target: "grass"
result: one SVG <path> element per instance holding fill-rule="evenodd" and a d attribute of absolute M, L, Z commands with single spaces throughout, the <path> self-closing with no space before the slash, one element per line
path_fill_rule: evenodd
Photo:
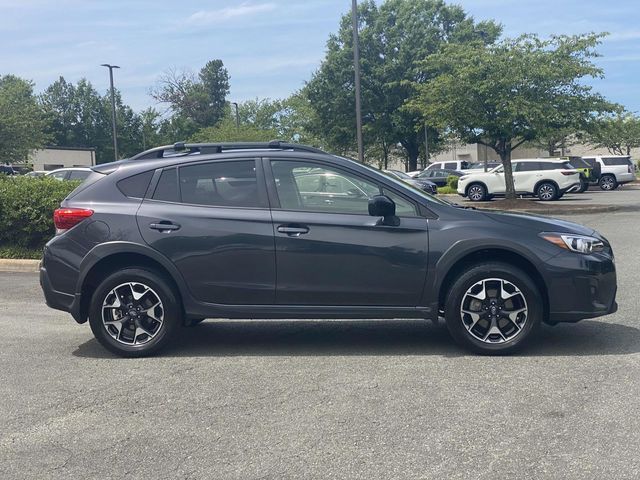
<path fill-rule="evenodd" d="M 30 249 L 26 248 L 7 245 L 0 245 L 0 258 L 7 259 L 42 259 L 42 249 Z"/>
<path fill-rule="evenodd" d="M 442 187 L 438 187 L 437 192 L 438 190 L 438 194 L 457 194 L 457 189 L 455 189 L 449 186 L 444 186 Z"/>

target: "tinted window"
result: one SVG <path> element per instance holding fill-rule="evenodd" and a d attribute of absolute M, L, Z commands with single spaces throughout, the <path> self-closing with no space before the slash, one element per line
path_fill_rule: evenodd
<path fill-rule="evenodd" d="M 84 180 L 89 176 L 91 172 L 89 171 L 84 171 L 72 170 L 69 175 L 68 180 Z"/>
<path fill-rule="evenodd" d="M 117 186 L 124 195 L 128 197 L 139 198 L 143 198 L 149 185 L 154 172 L 152 171 L 148 171 L 128 177 L 118 182 Z"/>
<path fill-rule="evenodd" d="M 49 176 L 58 180 L 63 180 L 66 178 L 67 174 L 67 172 L 66 171 L 62 171 L 60 172 L 56 172 L 50 175 Z"/>
<path fill-rule="evenodd" d="M 617 157 L 619 158 L 611 157 L 602 157 L 602 160 L 605 165 L 610 166 L 627 166 L 631 164 L 630 158 L 626 157 Z"/>
<path fill-rule="evenodd" d="M 596 161 L 594 158 L 583 157 L 583 160 L 592 167 L 594 167 L 597 162 Z"/>
<path fill-rule="evenodd" d="M 180 179 L 180 189 L 183 203 L 212 206 L 247 207 L 260 207 L 264 206 L 259 196 L 255 164 L 255 160 L 247 161 L 217 162 L 181 167 L 179 171 Z"/>
<path fill-rule="evenodd" d="M 541 163 L 539 162 L 516 162 L 513 167 L 513 171 L 517 172 L 521 172 L 536 171 L 541 169 Z"/>
<path fill-rule="evenodd" d="M 177 182 L 177 173 L 175 168 L 171 168 L 163 171 L 155 190 L 153 197 L 152 199 L 173 202 L 179 202 L 179 198 Z"/>
<path fill-rule="evenodd" d="M 445 169 L 456 169 L 457 165 L 457 163 L 455 162 L 447 162 L 449 163 L 445 163 L 444 166 Z M 462 168 L 466 168 L 463 164 Z"/>
<path fill-rule="evenodd" d="M 400 216 L 413 216 L 417 213 L 415 206 L 409 201 L 386 189 L 382 190 L 379 185 L 369 180 L 353 174 L 329 167 L 319 166 L 313 163 L 286 161 L 273 161 L 272 168 L 281 207 L 285 209 L 302 210 L 331 213 L 347 213 L 368 215 L 368 202 L 371 197 L 383 193 L 393 199 L 396 204 L 396 213 Z"/>

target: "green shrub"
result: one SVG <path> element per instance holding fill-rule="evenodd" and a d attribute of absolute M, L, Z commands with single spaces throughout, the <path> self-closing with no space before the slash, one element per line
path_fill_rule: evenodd
<path fill-rule="evenodd" d="M 53 222 L 53 211 L 59 207 L 61 201 L 74 189 L 78 186 L 78 182 L 61 181 L 51 178 L 10 177 L 0 176 L 0 245 L 4 245 L 28 249 L 41 248 L 55 233 L 55 228 Z"/>
<path fill-rule="evenodd" d="M 453 175 L 451 175 L 447 177 L 447 186 L 448 186 L 452 189 L 457 191 L 458 183 L 458 178 L 460 177 Z"/>

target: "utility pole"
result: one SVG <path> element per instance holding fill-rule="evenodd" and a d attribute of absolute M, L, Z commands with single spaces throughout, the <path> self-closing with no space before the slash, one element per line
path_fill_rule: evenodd
<path fill-rule="evenodd" d="M 240 127 L 239 116 L 239 106 L 237 102 L 231 102 L 231 104 L 235 106 L 235 112 L 236 128 L 239 132 Z"/>
<path fill-rule="evenodd" d="M 112 130 L 114 150 L 114 160 L 117 161 L 118 159 L 117 130 L 116 125 L 116 114 L 115 97 L 114 88 L 113 73 L 113 69 L 119 69 L 120 67 L 116 65 L 104 64 L 100 65 L 109 68 L 110 86 L 110 90 L 112 109 Z"/>
<path fill-rule="evenodd" d="M 352 12 L 353 34 L 354 66 L 355 74 L 356 118 L 358 153 L 358 160 L 362 163 L 364 163 L 364 158 L 362 124 L 361 101 L 360 65 L 359 41 L 358 32 L 357 0 L 352 0 Z"/>

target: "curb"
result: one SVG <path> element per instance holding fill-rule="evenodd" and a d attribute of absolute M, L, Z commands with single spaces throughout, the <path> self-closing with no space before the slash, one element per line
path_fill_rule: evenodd
<path fill-rule="evenodd" d="M 10 272 L 31 273 L 35 273 L 39 271 L 40 260 L 22 259 L 0 259 L 0 272 Z"/>

